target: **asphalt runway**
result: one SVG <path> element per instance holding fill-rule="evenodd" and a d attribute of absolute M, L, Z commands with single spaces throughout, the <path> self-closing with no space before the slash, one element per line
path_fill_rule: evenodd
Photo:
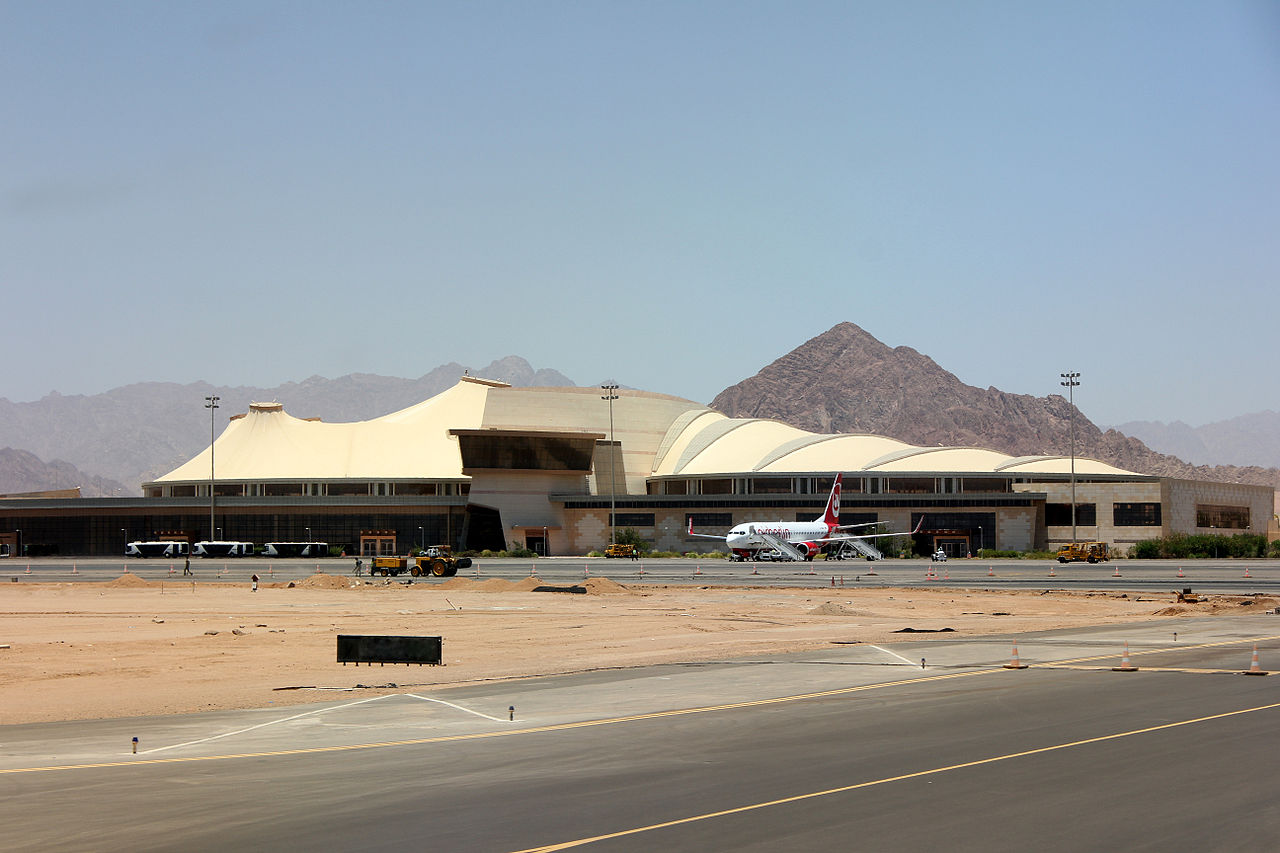
<path fill-rule="evenodd" d="M 1186 619 L 1154 623 L 976 639 L 942 635 L 891 645 L 832 646 L 829 651 L 713 663 L 626 669 L 373 698 L 344 690 L 313 706 L 155 718 L 1 727 L 0 743 L 0 850 L 216 850 L 228 849 L 506 851 L 584 849 L 607 851 L 1087 850 L 1272 851 L 1280 834 L 1273 733 L 1280 722 L 1280 676 L 1245 677 L 1256 644 L 1262 666 L 1280 664 L 1280 615 Z M 1127 641 L 1136 672 L 1115 672 Z M 1024 670 L 1007 669 L 1015 639 Z"/>
<path fill-rule="evenodd" d="M 1051 560 L 955 560 L 939 563 L 920 558 L 905 560 L 732 563 L 727 560 L 666 559 L 633 561 L 598 558 L 553 557 L 521 560 L 477 558 L 474 567 L 460 572 L 460 577 L 519 579 L 535 574 L 550 584 L 572 584 L 588 577 L 605 577 L 626 584 L 666 584 L 704 586 L 821 587 L 857 585 L 867 587 L 930 586 L 954 588 L 1092 590 L 1166 593 L 1188 587 L 1197 591 L 1227 594 L 1280 594 L 1280 559 L 1167 561 L 1163 560 L 1118 560 L 1102 564 L 1060 564 Z M 0 583 L 65 582 L 99 582 L 114 579 L 126 570 L 148 580 L 184 580 L 181 561 L 110 558 L 46 558 L 17 562 L 10 560 L 0 567 Z M 346 558 L 319 560 L 271 560 L 247 558 L 191 561 L 197 582 L 246 585 L 254 572 L 264 581 L 296 581 L 319 571 L 353 578 L 354 560 Z M 401 576 L 369 578 L 366 570 L 363 581 L 432 585 L 448 579 Z"/>

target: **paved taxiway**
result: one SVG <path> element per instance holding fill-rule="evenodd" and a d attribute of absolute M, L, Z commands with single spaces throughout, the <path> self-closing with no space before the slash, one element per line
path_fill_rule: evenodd
<path fill-rule="evenodd" d="M 1007 670 L 1012 638 L 937 637 L 889 646 L 834 646 L 826 652 L 708 664 L 617 670 L 370 699 L 347 691 L 311 707 L 0 728 L 0 849 L 49 850 L 252 849 L 506 851 L 561 848 L 589 838 L 592 850 L 1045 850 L 1271 850 L 1280 834 L 1273 733 L 1280 722 L 1280 676 L 1244 677 L 1255 642 L 1263 665 L 1280 665 L 1280 616 L 1247 616 L 1028 634 L 1016 638 L 1025 671 Z M 1139 672 L 1114 673 L 1125 641 Z M 369 669 L 371 683 L 383 683 L 405 669 Z"/>
<path fill-rule="evenodd" d="M 532 560 L 480 559 L 460 576 L 475 579 L 500 578 L 517 581 L 535 573 L 547 583 L 572 584 L 587 576 L 604 577 L 629 585 L 657 583 L 679 585 L 789 587 L 829 587 L 833 585 L 872 587 L 929 586 L 948 588 L 1037 589 L 1161 592 L 1190 587 L 1198 591 L 1222 594 L 1280 593 L 1280 559 L 1170 561 L 1166 560 L 1121 560 L 1095 565 L 1076 563 L 1063 565 L 1051 560 L 992 560 L 958 559 L 936 564 L 926 559 L 867 561 L 816 561 L 808 563 L 732 563 L 726 560 L 667 559 L 642 561 L 555 557 Z M 0 570 L 0 582 L 99 582 L 114 579 L 126 570 L 148 580 L 183 581 L 181 561 L 47 558 L 20 562 L 8 561 Z M 353 560 L 345 558 L 322 560 L 195 560 L 191 563 L 197 582 L 247 585 L 254 572 L 265 582 L 299 580 L 319 571 L 352 578 Z M 363 581 L 432 585 L 448 579 L 399 577 L 370 579 L 365 573 Z"/>

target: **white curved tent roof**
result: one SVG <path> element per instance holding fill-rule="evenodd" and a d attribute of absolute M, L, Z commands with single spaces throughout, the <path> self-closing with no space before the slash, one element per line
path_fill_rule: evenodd
<path fill-rule="evenodd" d="M 455 386 L 414 406 L 374 419 L 349 423 L 328 423 L 291 417 L 279 403 L 254 403 L 247 414 L 232 419 L 213 447 L 218 481 L 465 479 L 458 442 L 449 430 L 506 429 L 609 434 L 609 411 L 596 388 L 515 388 L 502 383 L 465 376 Z M 614 405 L 616 439 L 622 444 L 628 478 L 729 476 L 753 473 L 793 474 L 843 472 L 882 472 L 888 474 L 1008 474 L 1018 476 L 1065 475 L 1071 470 L 1068 456 L 1013 457 L 986 448 L 918 447 L 884 436 L 857 434 L 814 434 L 770 419 L 732 419 L 691 401 L 649 392 L 624 390 Z M 210 474 L 209 449 L 155 481 L 160 484 L 207 482 Z M 1096 460 L 1075 457 L 1076 474 L 1134 475 Z"/>

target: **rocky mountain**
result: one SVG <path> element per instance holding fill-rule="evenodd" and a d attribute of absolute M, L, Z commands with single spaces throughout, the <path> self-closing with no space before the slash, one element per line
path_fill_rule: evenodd
<path fill-rule="evenodd" d="M 0 494 L 10 495 L 31 492 L 79 488 L 81 496 L 94 497 L 131 494 L 132 490 L 120 482 L 82 472 L 74 466 L 62 460 L 55 460 L 46 463 L 29 452 L 6 447 L 0 450 Z"/>
<path fill-rule="evenodd" d="M 295 417 L 318 417 L 326 421 L 365 421 L 412 405 L 450 388 L 464 372 L 521 386 L 568 386 L 576 384 L 555 370 L 534 368 L 521 357 L 509 356 L 477 369 L 449 362 L 414 380 L 357 373 L 330 380 L 319 376 L 270 388 L 214 386 L 208 383 L 137 383 L 95 395 L 63 396 L 55 392 L 35 402 L 15 403 L 0 397 L 0 447 L 20 448 L 36 459 L 66 460 L 48 464 L 43 478 L 31 460 L 0 457 L 0 494 L 56 488 L 55 483 L 81 485 L 85 496 L 93 496 L 97 477 L 103 480 L 106 495 L 126 484 L 121 494 L 139 495 L 141 483 L 162 475 L 196 454 L 210 443 L 211 418 L 204 397 L 214 395 L 221 398 L 211 426 L 220 434 L 231 415 L 246 412 L 251 401 L 280 400 Z"/>
<path fill-rule="evenodd" d="M 1034 397 L 967 385 L 927 356 L 909 347 L 890 348 L 857 326 L 849 322 L 839 324 L 768 365 L 756 375 L 721 392 L 710 406 L 732 417 L 768 417 L 819 433 L 876 433 L 918 445 L 979 446 L 1014 455 L 1069 453 L 1072 408 L 1064 396 Z M 1115 430 L 1101 430 L 1076 409 L 1074 414 L 1077 454 L 1099 459 L 1124 469 L 1160 476 L 1231 481 L 1280 486 L 1280 470 L 1255 466 L 1196 466 L 1153 450 L 1139 440 Z"/>
<path fill-rule="evenodd" d="M 1168 424 L 1150 421 L 1131 422 L 1114 427 L 1119 431 L 1138 438 L 1157 451 L 1173 455 L 1196 464 L 1222 465 L 1254 463 L 1272 467 L 1280 467 L 1280 412 L 1264 411 L 1194 427 L 1179 421 Z"/>

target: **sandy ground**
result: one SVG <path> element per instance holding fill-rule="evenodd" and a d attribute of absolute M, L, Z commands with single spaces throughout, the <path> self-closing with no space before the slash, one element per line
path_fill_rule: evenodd
<path fill-rule="evenodd" d="M 321 701 L 334 695 L 321 689 L 388 684 L 424 689 L 482 681 L 671 662 L 710 660 L 832 647 L 832 643 L 925 641 L 935 635 L 894 633 L 903 628 L 956 630 L 943 638 L 1019 632 L 1242 610 L 1237 598 L 1194 607 L 1171 607 L 1170 597 L 1072 593 L 1053 594 L 915 589 L 716 589 L 689 587 L 624 587 L 603 578 L 587 581 L 588 594 L 532 592 L 536 579 L 520 581 L 454 579 L 434 585 L 361 584 L 354 579 L 317 574 L 292 588 L 268 584 L 254 594 L 248 587 L 145 581 L 129 574 L 105 584 L 25 584 L 0 587 L 0 661 L 0 724 L 167 714 Z M 442 635 L 445 667 L 347 667 L 335 662 L 337 634 Z M 1260 599 L 1253 607 L 1275 606 Z"/>

